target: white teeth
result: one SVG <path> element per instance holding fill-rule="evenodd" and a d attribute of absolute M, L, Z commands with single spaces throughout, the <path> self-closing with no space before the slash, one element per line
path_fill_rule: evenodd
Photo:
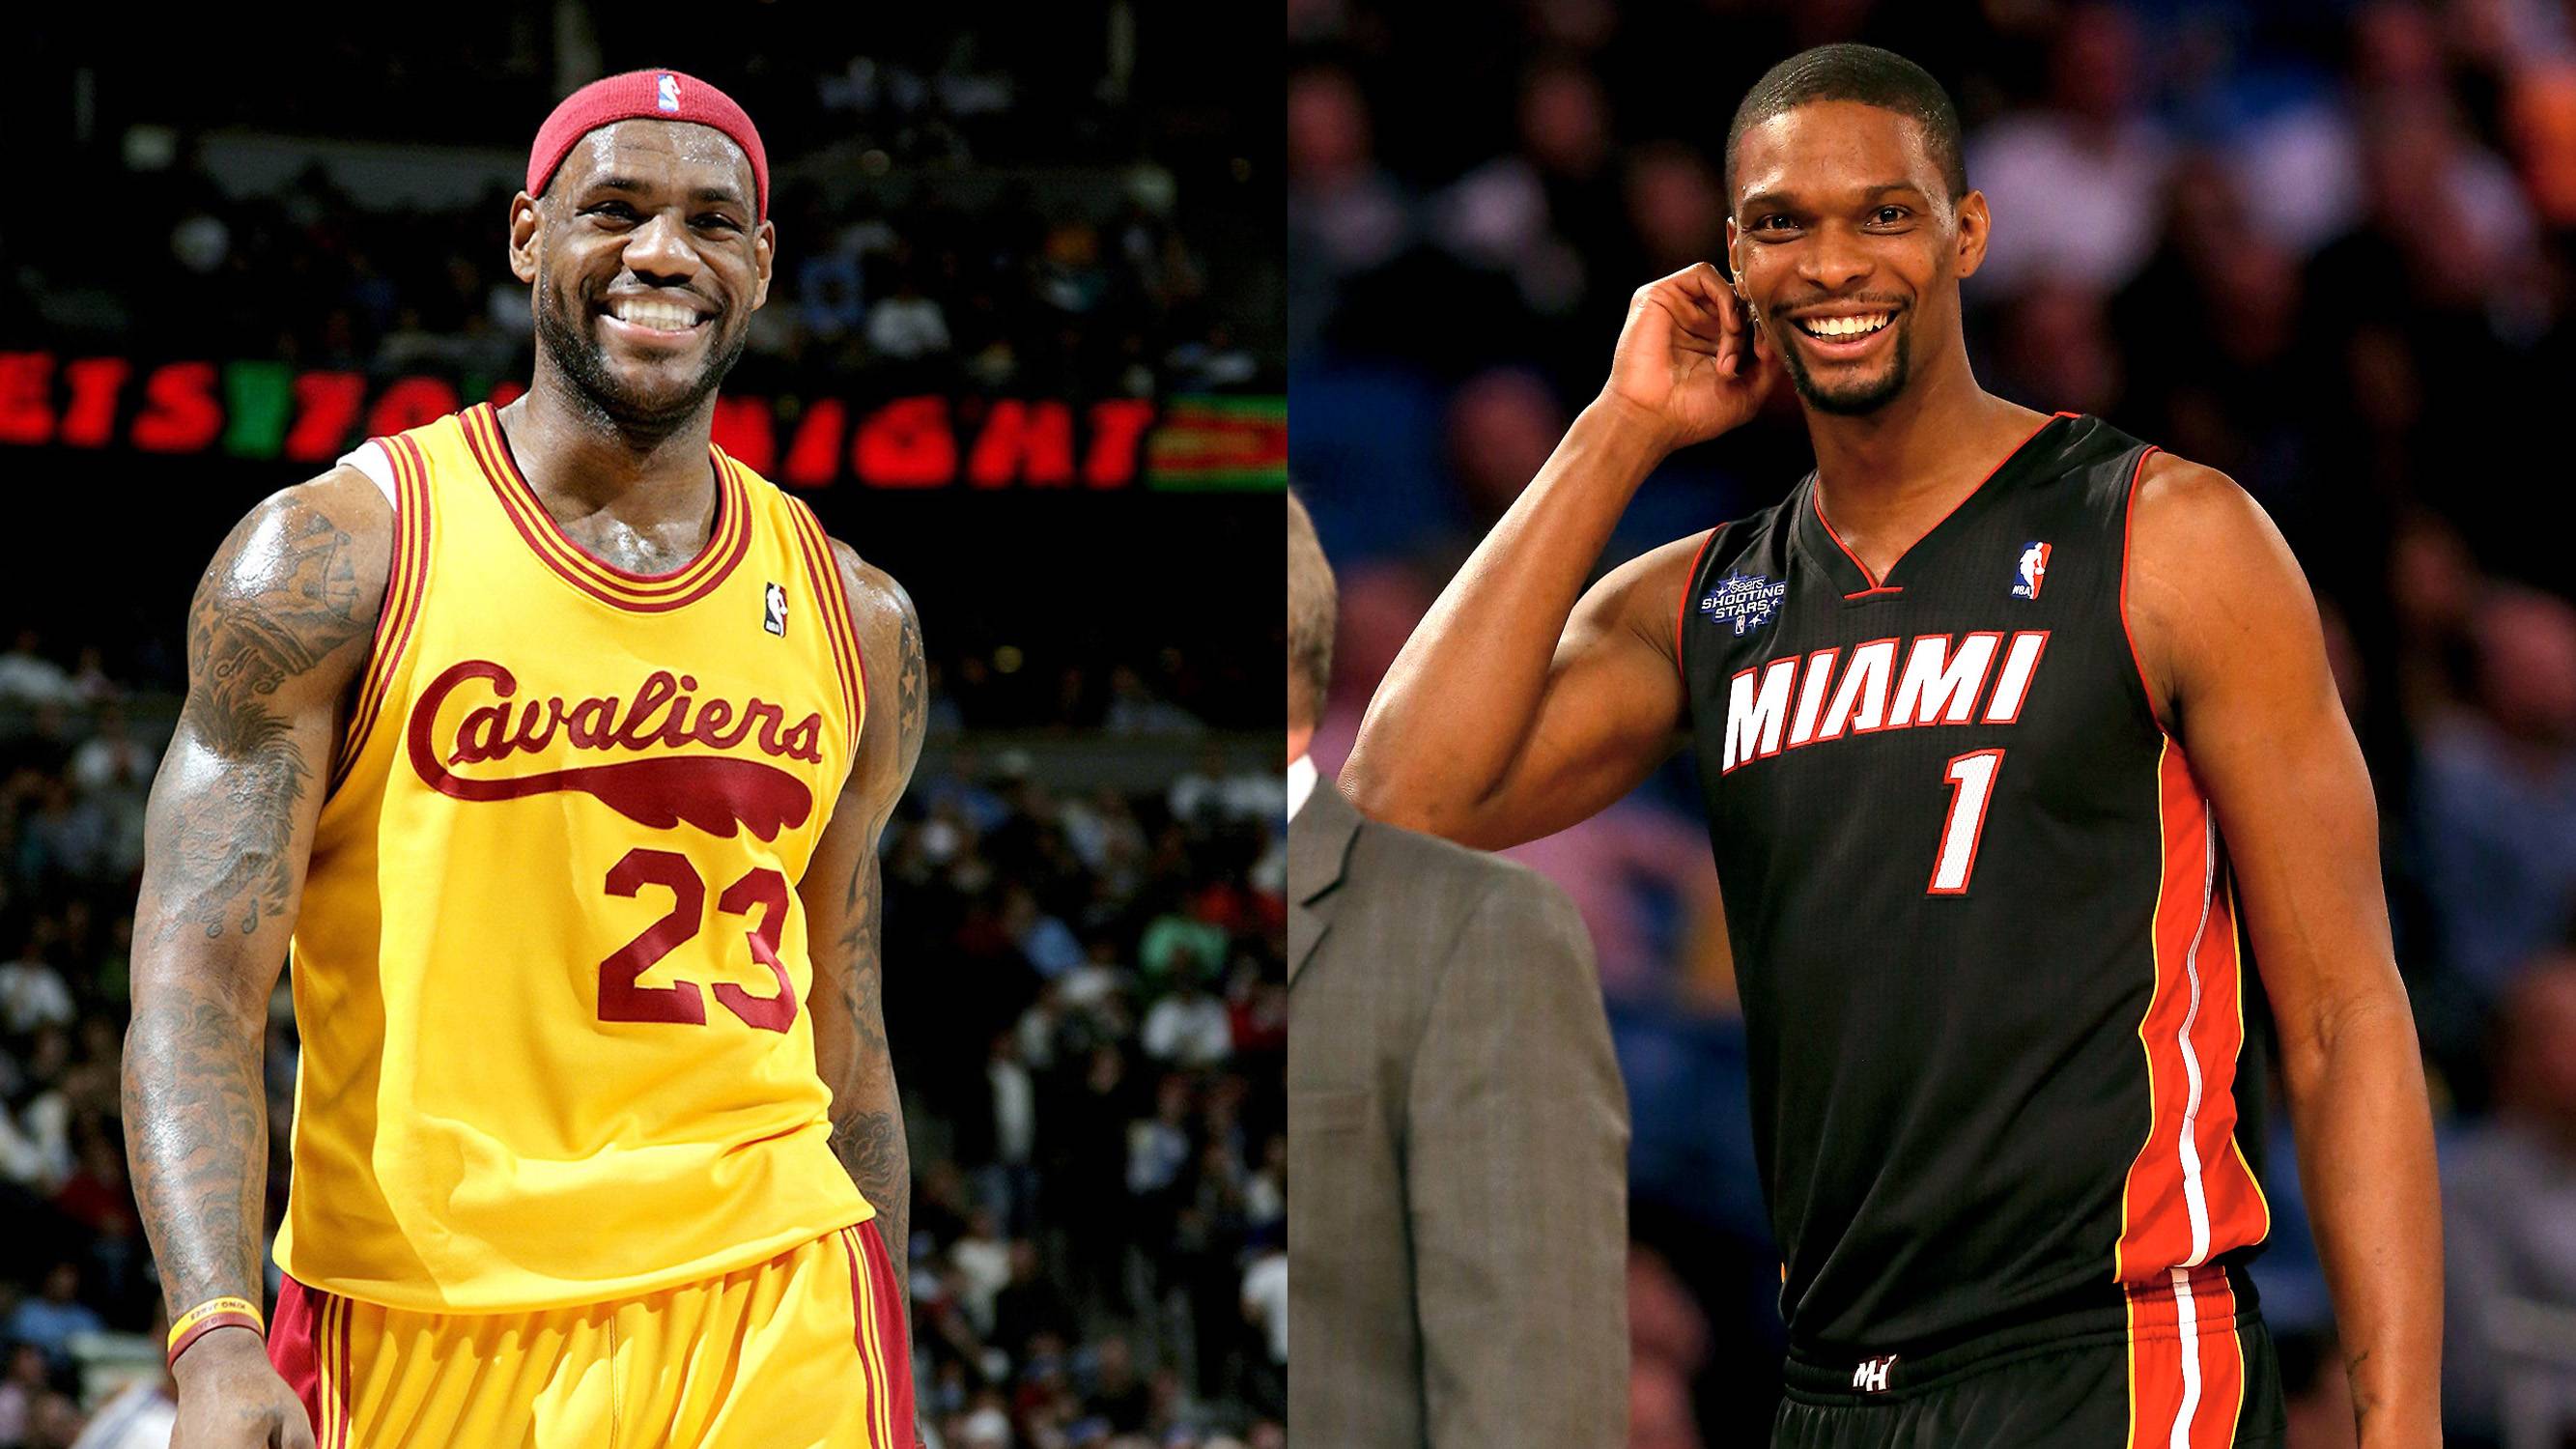
<path fill-rule="evenodd" d="M 670 303 L 645 300 L 623 300 L 612 305 L 612 313 L 617 319 L 636 326 L 668 331 L 686 330 L 697 324 L 699 317 L 693 310 Z"/>
<path fill-rule="evenodd" d="M 1860 316 L 1819 318 L 1803 320 L 1798 324 L 1812 335 L 1828 338 L 1845 338 L 1863 335 L 1876 331 L 1889 321 L 1889 314 L 1868 314 Z"/>

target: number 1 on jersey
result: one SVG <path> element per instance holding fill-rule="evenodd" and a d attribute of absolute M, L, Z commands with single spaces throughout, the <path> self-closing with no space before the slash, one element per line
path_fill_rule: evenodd
<path fill-rule="evenodd" d="M 1969 752 L 1948 760 L 1944 778 L 1951 785 L 1952 795 L 1927 894 L 1964 894 L 1968 887 L 1983 826 L 2004 751 L 1999 748 Z"/>

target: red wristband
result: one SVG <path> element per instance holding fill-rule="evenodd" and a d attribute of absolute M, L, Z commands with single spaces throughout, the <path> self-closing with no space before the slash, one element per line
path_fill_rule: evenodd
<path fill-rule="evenodd" d="M 179 1355 L 206 1333 L 221 1327 L 240 1326 L 259 1334 L 265 1329 L 256 1305 L 243 1299 L 230 1297 L 211 1300 L 183 1313 L 174 1324 L 168 1341 L 167 1362 L 175 1363 Z"/>

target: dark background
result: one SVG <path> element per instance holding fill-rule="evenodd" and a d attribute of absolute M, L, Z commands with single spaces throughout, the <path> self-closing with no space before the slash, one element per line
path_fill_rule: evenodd
<path fill-rule="evenodd" d="M 507 275 L 504 225 L 534 131 L 558 98 L 603 73 L 669 64 L 727 89 L 762 128 L 779 240 L 772 294 L 722 395 L 769 405 L 782 477 L 792 423 L 835 401 L 858 423 L 900 398 L 934 398 L 966 449 L 1001 408 L 1144 404 L 1159 421 L 1112 488 L 1015 467 L 989 488 L 959 477 L 901 489 L 843 457 L 806 496 L 831 530 L 903 582 L 920 608 L 933 675 L 932 742 L 887 841 L 887 1019 L 916 1155 L 912 1253 L 918 1385 L 942 1446 L 1280 1445 L 1284 1369 L 1268 1347 L 1284 1253 L 1282 813 L 1277 748 L 1280 620 L 1270 573 L 1285 427 L 1277 117 L 1268 33 L 1215 7 L 566 4 L 335 12 L 327 29 L 230 13 L 177 19 L 75 8 L 20 32 L 8 165 L 21 202 L 0 222 L 0 984 L 0 1446 L 62 1447 L 93 1417 L 103 1444 L 161 1443 L 168 1406 L 151 1325 L 158 1294 L 123 1168 L 116 1080 L 143 801 L 185 683 L 178 639 L 188 594 L 222 534 L 258 499 L 329 466 L 263 445 L 232 453 L 235 368 L 361 380 L 369 410 L 403 379 L 433 379 L 472 403 L 529 376 L 526 290 Z M 226 440 L 176 454 L 151 451 L 147 377 L 189 362 L 213 365 Z M 295 1036 L 283 1010 L 270 1037 L 272 1225 L 284 1199 Z M 108 357 L 134 369 L 105 428 L 80 432 L 67 368 Z M 1247 417 L 1249 465 L 1191 468 L 1192 417 Z"/>
<path fill-rule="evenodd" d="M 1965 126 L 1967 178 L 1992 204 L 1990 260 L 1964 287 L 1970 355 L 1983 385 L 2041 411 L 2085 411 L 2238 479 L 2283 526 L 2319 595 L 2338 681 L 2376 783 L 2392 917 L 2436 1096 L 2450 1272 L 2445 1408 L 2452 1443 L 2560 1444 L 2576 1415 L 2576 626 L 2557 434 L 2576 380 L 2576 12 L 2555 0 L 1984 2 L 1536 0 L 1508 7 L 1297 0 L 1288 7 L 1291 465 L 1342 580 L 1336 683 L 1314 754 L 1337 771 L 1369 694 L 1425 608 L 1600 386 L 1631 289 L 1700 259 L 1723 264 L 1723 133 L 1743 93 L 1767 67 L 1814 43 L 1863 39 L 1914 58 L 1951 90 Z M 1566 886 L 1592 926 L 1633 1105 L 1634 1436 L 1638 1449 L 1759 1441 L 1776 1398 L 1778 1264 L 1753 1172 L 1733 982 L 1711 963 L 1715 885 L 1687 759 L 1596 820 L 1514 852 Z M 1670 461 L 1639 491 L 1601 565 L 1773 504 L 1813 462 L 1787 387 L 1764 418 Z M 2277 1227 L 2254 1275 L 2283 1352 L 2298 1447 L 2351 1443 L 2331 1319 L 2281 1110 L 2266 1179 Z"/>
<path fill-rule="evenodd" d="M 1243 103 L 1249 52 L 1238 22 L 1191 7 L 959 5 L 857 25 L 827 5 L 485 7 L 483 20 L 430 27 L 346 16 L 329 34 L 180 19 L 137 48 L 119 17 L 60 18 L 36 30 L 11 163 L 37 205 L 0 224 L 0 346 L 137 360 L 242 360 L 460 380 L 466 402 L 526 375 L 529 340 L 502 249 L 508 200 L 524 173 L 527 139 L 558 97 L 590 76 L 679 59 L 751 107 L 770 154 L 778 259 L 771 300 L 725 393 L 797 400 L 941 394 L 968 412 L 990 397 L 1064 399 L 1279 393 L 1278 113 Z M 1077 715 L 1104 705 L 1110 664 L 1129 663 L 1230 728 L 1266 727 L 1278 711 L 1274 670 L 1241 668 L 1278 629 L 1266 609 L 1170 609 L 1169 599 L 1222 597 L 1242 587 L 1227 565 L 1269 503 L 1245 494 L 986 498 L 856 488 L 848 478 L 809 495 L 828 527 L 905 583 L 922 608 L 937 665 L 1016 645 L 1026 677 L 986 691 L 942 679 L 974 723 L 1060 723 L 1060 672 L 1085 671 Z M 0 611 L 122 652 L 154 649 L 221 534 L 253 500 L 313 472 L 282 461 L 165 460 L 117 447 L 0 452 L 14 482 L 10 530 L 71 542 L 97 569 L 0 572 Z M 867 345 L 863 311 L 909 282 L 943 309 L 954 346 L 903 357 Z M 840 331 L 816 324 L 818 294 L 852 317 Z M 183 261 L 183 234 L 218 256 Z M 157 654 L 140 662 L 157 683 L 172 678 Z M 826 283 L 821 262 L 855 261 Z M 435 185 L 462 199 L 423 204 Z"/>

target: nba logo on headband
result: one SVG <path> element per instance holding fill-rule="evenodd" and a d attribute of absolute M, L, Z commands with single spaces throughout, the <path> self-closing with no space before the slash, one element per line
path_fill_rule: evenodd
<path fill-rule="evenodd" d="M 651 68 L 622 73 L 589 83 L 558 104 L 540 127 L 530 152 L 526 189 L 530 197 L 541 197 L 570 149 L 587 133 L 629 118 L 683 121 L 712 128 L 738 144 L 751 164 L 754 207 L 765 217 L 768 198 L 768 168 L 759 136 L 748 115 L 718 87 L 682 71 Z"/>

